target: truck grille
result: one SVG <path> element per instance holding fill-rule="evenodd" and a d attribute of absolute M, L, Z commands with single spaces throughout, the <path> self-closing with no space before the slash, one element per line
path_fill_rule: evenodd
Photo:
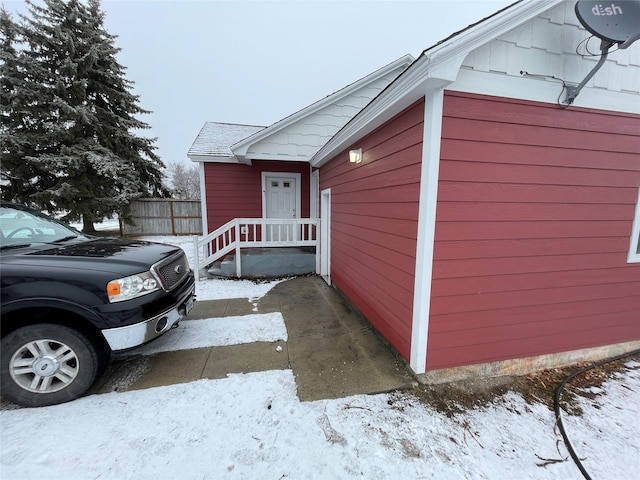
<path fill-rule="evenodd" d="M 183 280 L 188 274 L 190 270 L 186 256 L 184 252 L 180 251 L 164 260 L 153 265 L 152 269 L 161 280 L 163 289 L 167 291 L 171 290 Z"/>

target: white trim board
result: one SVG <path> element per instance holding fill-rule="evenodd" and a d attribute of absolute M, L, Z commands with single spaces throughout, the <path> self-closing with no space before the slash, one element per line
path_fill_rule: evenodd
<path fill-rule="evenodd" d="M 206 191 L 205 172 L 205 167 L 204 163 L 200 163 L 198 168 L 199 172 L 200 194 L 201 207 L 202 235 L 204 236 L 208 235 L 208 222 L 207 199 Z"/>
<path fill-rule="evenodd" d="M 320 240 L 320 258 L 319 273 L 328 285 L 331 285 L 331 260 L 330 256 L 331 250 L 331 188 L 321 190 L 321 197 Z"/>
<path fill-rule="evenodd" d="M 630 246 L 627 259 L 627 263 L 640 263 L 640 249 L 639 251 L 640 243 L 640 187 L 638 193 L 638 199 L 636 204 L 634 220 L 633 220 L 631 236 L 630 237 Z"/>
<path fill-rule="evenodd" d="M 428 93 L 425 99 L 423 142 L 417 241 L 411 338 L 410 365 L 415 374 L 423 374 L 426 370 L 427 350 L 428 338 L 435 231 L 440 155 L 444 93 L 442 88 Z"/>
<path fill-rule="evenodd" d="M 311 172 L 310 179 L 310 218 L 319 218 L 320 214 L 320 185 L 319 170 L 315 170 Z"/>

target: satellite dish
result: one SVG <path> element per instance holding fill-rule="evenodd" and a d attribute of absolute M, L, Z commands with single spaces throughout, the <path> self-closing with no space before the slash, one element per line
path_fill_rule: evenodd
<path fill-rule="evenodd" d="M 575 12 L 581 24 L 591 33 L 604 41 L 614 44 L 619 44 L 619 48 L 624 49 L 640 38 L 640 0 L 621 0 L 610 2 L 587 0 L 578 0 L 575 7 Z"/>

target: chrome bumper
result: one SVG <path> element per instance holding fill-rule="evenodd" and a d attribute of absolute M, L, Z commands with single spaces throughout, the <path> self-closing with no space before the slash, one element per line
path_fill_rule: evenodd
<path fill-rule="evenodd" d="M 175 326 L 182 318 L 188 314 L 195 300 L 195 286 L 181 300 L 176 307 L 145 321 L 136 324 L 120 327 L 102 330 L 102 333 L 112 351 L 124 350 L 144 344 L 162 335 Z"/>

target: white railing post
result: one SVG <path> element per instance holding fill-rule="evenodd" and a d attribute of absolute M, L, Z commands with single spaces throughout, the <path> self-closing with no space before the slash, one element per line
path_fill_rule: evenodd
<path fill-rule="evenodd" d="M 199 240 L 197 235 L 196 235 L 192 237 L 193 242 L 193 246 L 194 260 L 195 264 L 193 268 L 194 268 L 196 274 L 196 278 L 200 280 L 200 269 L 199 246 Z"/>
<path fill-rule="evenodd" d="M 241 276 L 241 258 L 240 235 L 240 224 L 236 220 L 235 229 L 235 234 L 236 256 L 235 260 L 236 266 L 236 275 L 239 279 Z"/>

